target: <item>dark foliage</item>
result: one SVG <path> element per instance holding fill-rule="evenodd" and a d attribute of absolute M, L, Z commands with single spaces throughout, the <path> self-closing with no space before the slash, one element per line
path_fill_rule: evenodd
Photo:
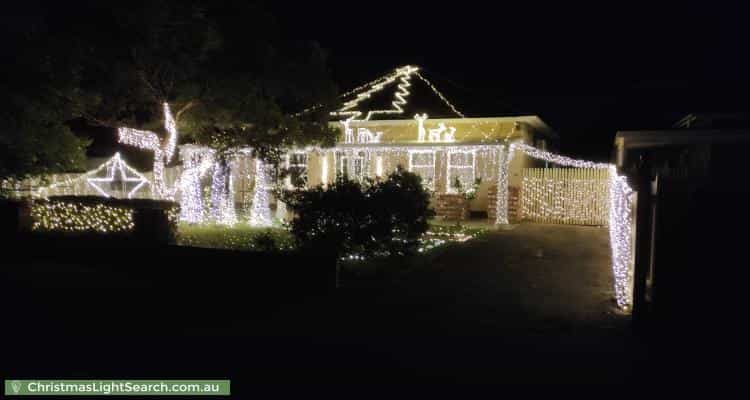
<path fill-rule="evenodd" d="M 334 251 L 340 255 L 385 256 L 405 255 L 415 251 L 420 237 L 428 230 L 427 219 L 433 214 L 429 207 L 429 194 L 424 188 L 418 175 L 399 168 L 382 181 L 362 183 L 340 177 L 326 189 L 320 186 L 311 189 L 286 192 L 283 197 L 295 213 L 295 217 L 291 223 L 291 231 L 300 247 Z"/>

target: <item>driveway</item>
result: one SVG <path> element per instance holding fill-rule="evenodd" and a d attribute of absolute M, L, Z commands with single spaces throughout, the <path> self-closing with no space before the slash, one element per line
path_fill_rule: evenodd
<path fill-rule="evenodd" d="M 0 372 L 10 375 L 79 376 L 206 376 L 233 378 L 233 394 L 254 393 L 253 384 L 328 383 L 353 382 L 377 383 L 400 382 L 533 382 L 630 382 L 636 365 L 646 357 L 645 346 L 632 335 L 627 317 L 617 313 L 613 299 L 607 230 L 603 228 L 528 224 L 490 232 L 466 243 L 448 245 L 422 257 L 417 265 L 405 260 L 395 262 L 381 274 L 344 274 L 343 287 L 331 295 L 307 298 L 281 307 L 274 300 L 249 299 L 246 304 L 232 304 L 228 313 L 179 309 L 179 305 L 154 305 L 151 317 L 168 320 L 168 332 L 151 325 L 139 315 L 96 309 L 96 297 L 89 298 L 95 310 L 90 323 L 69 331 L 64 325 L 49 325 L 35 307 L 14 323 L 15 342 L 24 344 L 8 350 Z M 105 331 L 101 322 L 114 321 L 129 327 L 125 331 Z M 17 307 L 32 301 L 9 294 L 6 300 Z M 139 296 L 138 288 L 133 287 L 128 296 Z"/>
<path fill-rule="evenodd" d="M 369 376 L 355 372 L 376 369 L 381 376 L 409 380 L 418 378 L 478 382 L 626 382 L 632 375 L 636 362 L 645 355 L 643 346 L 632 337 L 628 318 L 617 311 L 613 298 L 608 231 L 604 228 L 554 225 L 525 224 L 495 231 L 463 244 L 451 245 L 434 253 L 426 263 L 372 280 L 347 280 L 335 297 L 307 303 L 276 314 L 273 322 L 260 327 L 254 322 L 239 322 L 235 331 L 267 337 L 287 336 L 291 343 L 310 343 L 330 349 L 345 345 L 347 352 L 330 351 L 323 356 L 335 364 L 346 365 L 350 375 Z"/>

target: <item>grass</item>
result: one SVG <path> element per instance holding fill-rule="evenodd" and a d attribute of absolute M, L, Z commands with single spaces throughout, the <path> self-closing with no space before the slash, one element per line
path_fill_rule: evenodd
<path fill-rule="evenodd" d="M 246 224 L 240 224 L 230 227 L 212 224 L 200 224 L 200 225 L 181 223 L 178 228 L 177 244 L 185 246 L 241 250 L 247 251 L 258 250 L 275 251 L 292 249 L 294 245 L 293 236 L 283 227 L 262 228 L 252 227 Z M 421 253 L 426 253 L 447 243 L 463 242 L 492 229 L 492 225 L 475 221 L 464 221 L 460 226 L 448 221 L 431 220 L 428 232 L 422 240 Z"/>
<path fill-rule="evenodd" d="M 238 224 L 232 227 L 210 224 L 202 224 L 198 225 L 181 223 L 178 228 L 177 244 L 184 246 L 215 248 L 250 251 L 255 250 L 290 250 L 293 246 L 293 239 L 291 235 L 286 229 L 273 227 L 269 228 L 262 228 L 252 227 L 246 224 Z"/>

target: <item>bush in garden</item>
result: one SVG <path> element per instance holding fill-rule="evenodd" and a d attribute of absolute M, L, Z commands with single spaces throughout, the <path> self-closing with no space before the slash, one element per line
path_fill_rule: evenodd
<path fill-rule="evenodd" d="M 416 250 L 420 238 L 428 230 L 428 218 L 434 214 L 429 208 L 430 193 L 423 186 L 419 175 L 406 171 L 399 167 L 384 180 L 368 187 L 365 194 L 370 206 L 371 223 L 368 228 L 368 235 L 374 239 L 367 242 L 370 246 L 370 254 L 384 253 L 390 255 L 404 255 Z"/>
<path fill-rule="evenodd" d="M 296 216 L 289 225 L 298 245 L 302 248 L 335 252 L 339 255 L 360 255 L 364 256 L 401 255 L 415 251 L 419 238 L 428 230 L 427 218 L 433 214 L 429 208 L 429 194 L 423 187 L 419 176 L 399 168 L 382 181 L 361 183 L 340 177 L 326 188 L 320 186 L 306 190 L 284 192 L 285 200 Z"/>

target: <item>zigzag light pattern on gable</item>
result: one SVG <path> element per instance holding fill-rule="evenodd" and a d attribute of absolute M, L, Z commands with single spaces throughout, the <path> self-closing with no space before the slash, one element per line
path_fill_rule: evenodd
<path fill-rule="evenodd" d="M 372 95 L 379 92 L 399 78 L 400 82 L 397 86 L 397 90 L 391 103 L 392 109 L 376 110 L 369 110 L 362 121 L 370 120 L 374 115 L 383 114 L 403 114 L 403 107 L 408 103 L 407 99 L 410 94 L 408 89 L 411 85 L 411 76 L 415 75 L 421 79 L 456 115 L 465 118 L 465 115 L 458 110 L 432 83 L 419 73 L 419 67 L 409 65 L 398 68 L 389 74 L 344 93 L 341 97 L 346 97 L 355 93 L 359 92 L 354 99 L 346 101 L 340 109 L 331 113 L 334 116 L 346 116 L 350 120 L 359 120 L 363 113 L 360 111 L 351 110 L 366 100 L 372 97 Z M 314 109 L 310 108 L 304 112 Z"/>

